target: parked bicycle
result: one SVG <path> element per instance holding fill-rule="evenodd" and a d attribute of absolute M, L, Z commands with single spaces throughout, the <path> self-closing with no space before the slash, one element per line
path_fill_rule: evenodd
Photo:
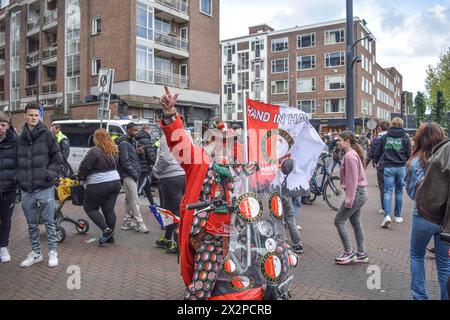
<path fill-rule="evenodd" d="M 343 200 L 344 194 L 340 186 L 340 178 L 337 176 L 332 176 L 332 172 L 329 170 L 330 164 L 332 160 L 332 155 L 328 152 L 323 152 L 317 165 L 316 169 L 312 178 L 310 182 L 310 192 L 307 198 L 310 202 L 314 202 L 318 196 L 323 196 L 323 199 L 332 210 L 337 211 L 339 206 Z M 317 178 L 322 175 L 322 180 L 320 185 Z"/>

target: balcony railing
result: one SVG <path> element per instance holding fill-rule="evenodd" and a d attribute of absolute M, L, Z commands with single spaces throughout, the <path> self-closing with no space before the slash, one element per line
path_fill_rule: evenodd
<path fill-rule="evenodd" d="M 26 86 L 25 89 L 27 98 L 28 97 L 32 96 L 36 96 L 38 92 L 38 86 L 36 85 L 32 85 L 30 86 Z"/>
<path fill-rule="evenodd" d="M 188 77 L 181 76 L 177 74 L 155 71 L 154 74 L 154 82 L 158 84 L 162 84 L 174 87 L 186 89 L 188 88 Z"/>
<path fill-rule="evenodd" d="M 42 89 L 42 93 L 45 94 L 49 94 L 56 93 L 57 91 L 57 82 L 55 81 L 51 81 L 53 82 L 48 82 L 43 84 Z"/>
<path fill-rule="evenodd" d="M 0 101 L 5 101 L 6 97 L 5 99 L 5 91 L 0 91 Z"/>
<path fill-rule="evenodd" d="M 27 64 L 31 64 L 35 63 L 39 61 L 39 50 L 28 54 L 27 57 Z"/>
<path fill-rule="evenodd" d="M 43 25 L 45 25 L 54 21 L 57 21 L 58 17 L 57 12 L 57 10 L 51 10 L 53 11 L 49 11 L 45 14 L 43 22 Z"/>
<path fill-rule="evenodd" d="M 57 47 L 55 46 L 49 46 L 51 47 L 44 48 L 43 51 L 43 60 L 49 59 L 57 56 Z"/>
<path fill-rule="evenodd" d="M 39 27 L 39 20 L 41 20 L 37 17 L 36 17 L 34 18 L 33 18 L 29 20 L 28 19 L 27 26 L 27 31 L 31 31 L 34 30 L 34 29 Z"/>
<path fill-rule="evenodd" d="M 167 34 L 156 31 L 155 32 L 154 37 L 154 41 L 159 44 L 183 51 L 188 51 L 188 41 L 179 37 L 174 37 Z"/>
<path fill-rule="evenodd" d="M 189 6 L 188 1 L 176 0 L 156 0 L 156 2 L 165 6 L 169 7 L 169 8 L 185 14 L 188 15 L 189 13 Z"/>

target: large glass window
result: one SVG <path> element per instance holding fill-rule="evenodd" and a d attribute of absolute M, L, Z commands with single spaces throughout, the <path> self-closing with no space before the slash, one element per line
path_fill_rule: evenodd
<path fill-rule="evenodd" d="M 337 67 L 344 66 L 345 64 L 345 52 L 341 51 L 343 52 L 338 52 L 326 53 L 325 56 L 325 64 L 327 68 L 333 67 Z"/>
<path fill-rule="evenodd" d="M 309 33 L 311 34 L 299 35 L 297 38 L 297 46 L 299 49 L 302 48 L 306 48 L 315 47 L 315 33 Z"/>
<path fill-rule="evenodd" d="M 298 109 L 306 113 L 310 114 L 314 114 L 316 109 L 316 105 L 315 100 L 299 100 L 301 101 L 297 101 L 297 105 Z"/>
<path fill-rule="evenodd" d="M 345 89 L 345 75 L 337 75 L 333 76 L 326 76 L 325 79 L 325 89 L 326 91 L 337 90 Z"/>
<path fill-rule="evenodd" d="M 136 57 L 136 77 L 137 81 L 153 82 L 153 49 L 142 46 L 137 46 Z"/>
<path fill-rule="evenodd" d="M 288 37 L 284 37 L 286 38 L 273 39 L 272 42 L 272 52 L 279 52 L 288 50 Z"/>
<path fill-rule="evenodd" d="M 325 113 L 345 113 L 345 104 L 346 100 L 344 99 L 325 99 Z"/>
<path fill-rule="evenodd" d="M 272 73 L 279 73 L 288 72 L 288 59 L 286 58 L 284 59 L 282 59 L 272 60 Z"/>
<path fill-rule="evenodd" d="M 241 53 L 238 53 L 238 70 L 248 70 L 249 68 L 249 52 L 245 52 Z"/>
<path fill-rule="evenodd" d="M 136 35 L 137 37 L 149 40 L 153 40 L 153 19 L 154 15 L 153 12 L 153 8 L 144 4 L 137 2 L 136 11 Z"/>
<path fill-rule="evenodd" d="M 334 44 L 343 43 L 345 40 L 345 29 L 343 28 L 337 28 L 339 29 L 326 30 L 325 33 L 325 45 L 330 45 Z"/>
<path fill-rule="evenodd" d="M 66 34 L 65 59 L 66 60 L 65 69 L 65 104 L 66 108 L 70 105 L 80 102 L 80 27 L 81 22 L 80 7 L 80 0 L 66 0 L 66 14 L 65 18 Z"/>
<path fill-rule="evenodd" d="M 301 93 L 306 92 L 312 92 L 316 91 L 316 78 L 312 77 L 310 78 L 301 78 L 297 79 L 297 92 Z"/>
<path fill-rule="evenodd" d="M 316 65 L 316 56 L 314 55 L 310 55 L 308 56 L 301 56 L 297 57 L 297 70 L 306 70 L 315 69 Z"/>
<path fill-rule="evenodd" d="M 200 0 L 200 11 L 203 13 L 210 15 L 212 15 L 212 0 Z"/>
<path fill-rule="evenodd" d="M 166 34 L 169 34 L 171 31 L 171 23 L 169 20 L 161 18 L 155 18 L 155 31 Z"/>
<path fill-rule="evenodd" d="M 272 81 L 271 85 L 272 93 L 273 94 L 283 94 L 288 93 L 288 80 L 283 80 L 279 81 Z"/>
<path fill-rule="evenodd" d="M 20 109 L 20 77 L 19 73 L 20 45 L 20 13 L 11 13 L 10 38 L 10 42 L 11 46 L 10 53 L 10 70 L 11 74 L 10 85 L 10 97 L 11 111 L 16 111 Z"/>

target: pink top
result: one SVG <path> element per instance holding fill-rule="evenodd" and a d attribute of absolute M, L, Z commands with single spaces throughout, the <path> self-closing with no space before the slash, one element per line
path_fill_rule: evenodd
<path fill-rule="evenodd" d="M 347 152 L 343 158 L 341 167 L 340 174 L 341 187 L 346 191 L 345 202 L 345 208 L 352 208 L 356 195 L 357 187 L 363 187 L 368 185 L 367 178 L 363 165 L 356 151 L 352 149 Z"/>

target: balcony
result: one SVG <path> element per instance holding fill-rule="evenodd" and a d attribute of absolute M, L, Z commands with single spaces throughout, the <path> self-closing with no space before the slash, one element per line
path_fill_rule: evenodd
<path fill-rule="evenodd" d="M 188 1 L 176 0 L 155 0 L 155 8 L 159 10 L 167 13 L 174 16 L 174 17 L 179 19 L 174 19 L 178 22 L 184 22 L 189 21 L 189 6 Z"/>
<path fill-rule="evenodd" d="M 26 86 L 25 88 L 26 96 L 29 97 L 36 96 L 38 92 L 38 86 L 36 85 L 29 85 L 31 86 Z"/>
<path fill-rule="evenodd" d="M 0 32 L 0 47 L 4 47 L 5 45 L 5 32 Z"/>
<path fill-rule="evenodd" d="M 189 57 L 188 48 L 188 41 L 180 37 L 175 37 L 171 35 L 157 31 L 155 31 L 154 36 L 155 48 L 160 50 L 171 54 L 168 56 L 174 56 L 179 59 L 184 59 Z"/>
<path fill-rule="evenodd" d="M 4 60 L 0 60 L 0 76 L 6 75 L 5 74 L 5 62 Z"/>
<path fill-rule="evenodd" d="M 51 10 L 53 11 L 48 11 L 45 15 L 43 21 L 43 25 L 44 27 L 54 22 L 57 22 L 58 17 L 57 10 Z"/>
<path fill-rule="evenodd" d="M 50 62 L 55 62 L 57 57 L 57 47 L 55 46 L 49 46 L 51 47 L 44 48 L 42 51 L 42 55 L 43 55 L 42 59 L 42 63 L 45 64 L 52 63 Z"/>
<path fill-rule="evenodd" d="M 5 96 L 5 91 L 0 91 L 0 101 L 5 101 L 6 97 Z"/>
<path fill-rule="evenodd" d="M 57 82 L 55 81 L 51 81 L 53 82 L 47 82 L 43 84 L 42 88 L 42 92 L 44 95 L 48 94 L 52 94 L 57 93 Z"/>
<path fill-rule="evenodd" d="M 27 65 L 30 65 L 35 64 L 39 62 L 39 50 L 33 52 L 28 54 L 27 57 Z"/>
<path fill-rule="evenodd" d="M 159 71 L 155 71 L 154 74 L 154 82 L 157 84 L 167 85 L 170 86 L 183 89 L 187 89 L 188 87 L 188 77 L 181 76 L 177 74 L 163 72 Z"/>
<path fill-rule="evenodd" d="M 36 17 L 29 20 L 28 19 L 27 26 L 27 36 L 29 36 L 39 31 L 39 27 L 40 21 L 39 17 Z"/>

